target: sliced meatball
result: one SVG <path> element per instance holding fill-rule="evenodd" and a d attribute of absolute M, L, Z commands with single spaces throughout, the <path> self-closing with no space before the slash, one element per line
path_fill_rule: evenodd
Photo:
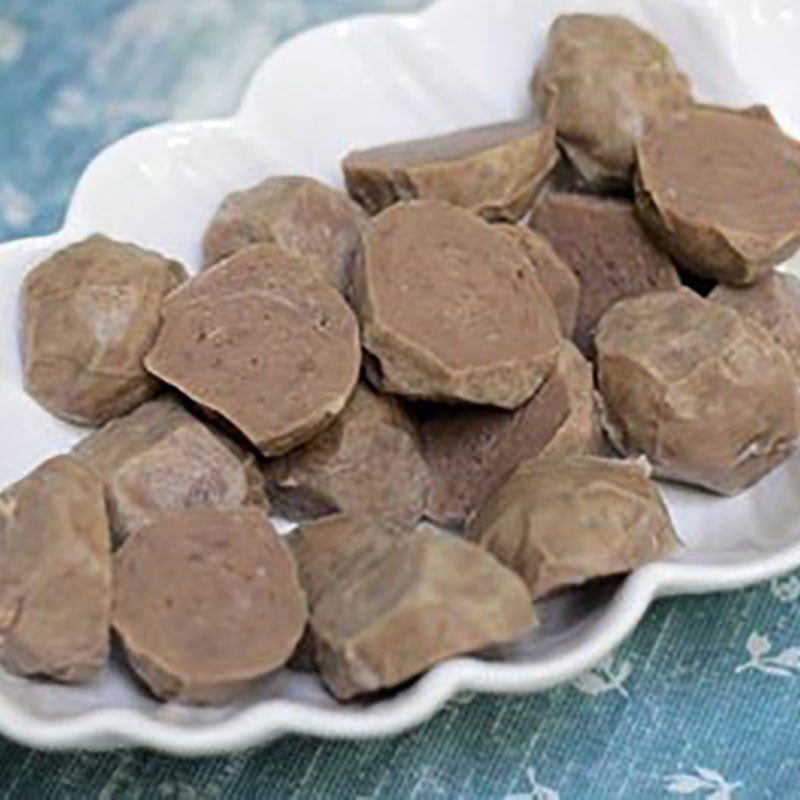
<path fill-rule="evenodd" d="M 800 279 L 788 273 L 773 272 L 757 284 L 746 287 L 732 287 L 721 285 L 711 292 L 709 299 L 733 308 L 763 325 L 788 352 L 793 362 L 795 369 L 800 379 Z"/>
<path fill-rule="evenodd" d="M 360 384 L 343 412 L 330 427 L 303 446 L 282 457 L 265 463 L 264 468 L 268 491 L 278 512 L 292 519 L 320 517 L 338 510 L 377 517 L 396 524 L 413 525 L 422 517 L 429 483 L 428 471 L 415 430 L 405 410 L 395 398 L 378 394 L 367 385 Z"/>
<path fill-rule="evenodd" d="M 255 245 L 203 272 L 170 298 L 164 309 L 164 321 L 154 347 L 145 359 L 148 370 L 183 393 L 197 404 L 230 423 L 266 456 L 280 455 L 312 438 L 331 423 L 343 409 L 358 380 L 361 357 L 357 319 L 338 293 L 318 279 L 304 262 L 287 255 L 272 245 Z"/>
<path fill-rule="evenodd" d="M 577 319 L 580 291 L 580 283 L 572 270 L 556 253 L 545 237 L 522 225 L 500 225 L 499 229 L 517 243 L 525 254 L 536 276 L 553 303 L 559 319 L 563 336 L 569 338 L 573 335 Z"/>
<path fill-rule="evenodd" d="M 630 189 L 635 158 L 634 147 L 643 132 L 691 102 L 688 78 L 679 72 L 668 48 L 651 34 L 624 17 L 583 14 L 567 14 L 559 17 L 551 27 L 544 54 L 535 71 L 532 86 L 534 100 L 541 113 L 554 113 L 559 143 L 573 167 L 580 185 L 594 191 L 626 191 Z"/>
<path fill-rule="evenodd" d="M 432 405 L 421 412 L 419 424 L 425 456 L 431 472 L 431 487 L 426 508 L 427 517 L 438 524 L 449 527 L 460 527 L 480 504 L 508 475 L 523 460 L 535 457 L 546 448 L 570 414 L 570 401 L 566 381 L 557 369 L 534 396 L 521 407 L 512 411 L 496 408 L 472 406 L 456 408 Z"/>
<path fill-rule="evenodd" d="M 111 565 L 109 527 L 104 503 L 102 482 L 88 469 L 68 456 L 59 456 L 44 463 L 27 476 L 0 494 L 0 660 L 9 669 L 24 676 L 42 676 L 69 683 L 90 681 L 108 658 L 111 602 Z"/>
<path fill-rule="evenodd" d="M 579 586 L 593 579 L 627 573 L 649 562 L 660 559 L 674 550 L 678 542 L 667 508 L 655 485 L 649 478 L 649 468 L 644 461 L 625 462 L 591 457 L 574 457 L 562 460 L 538 460 L 524 463 L 482 507 L 470 527 L 470 536 L 499 560 L 523 578 L 533 599 L 541 599 L 558 590 Z"/>
<path fill-rule="evenodd" d="M 421 532 L 402 537 L 381 557 L 357 562 L 339 585 L 330 588 L 318 599 L 311 617 L 311 629 L 314 640 L 316 661 L 326 686 L 338 699 L 345 700 L 400 684 L 448 658 L 509 642 L 529 633 L 535 623 L 530 598 L 523 581 L 475 545 L 450 535 Z"/>
<path fill-rule="evenodd" d="M 608 434 L 616 448 L 627 455 L 647 455 L 657 475 L 733 496 L 761 479 L 790 455 L 799 435 L 797 382 L 791 360 L 785 349 L 757 322 L 722 304 L 711 302 L 684 288 L 674 291 L 653 293 L 618 303 L 601 320 L 596 341 L 598 383 L 605 403 Z"/>
<path fill-rule="evenodd" d="M 289 549 L 257 509 L 222 511 L 211 509 L 188 509 L 166 517 L 134 533 L 114 555 L 113 627 L 121 640 L 130 666 L 158 698 L 188 703 L 205 704 L 225 703 L 286 663 L 303 632 L 307 616 L 306 603 Z"/>
<path fill-rule="evenodd" d="M 749 111 L 745 113 L 699 105 L 650 130 L 637 145 L 636 203 L 640 218 L 653 236 L 683 268 L 701 277 L 732 285 L 749 285 L 762 279 L 775 267 L 800 249 L 800 143 L 786 136 L 773 122 Z"/>
<path fill-rule="evenodd" d="M 153 252 L 97 235 L 62 249 L 34 268 L 23 282 L 21 301 L 21 348 L 26 391 L 52 414 L 78 425 L 96 426 L 131 410 L 157 393 L 160 384 L 146 373 L 142 361 L 155 340 L 159 327 L 159 318 L 163 298 L 186 278 L 184 267 Z"/>
<path fill-rule="evenodd" d="M 225 198 L 207 228 L 203 241 L 205 265 L 210 265 L 230 256 L 254 243 L 272 243 L 278 245 L 288 253 L 306 259 L 321 279 L 343 292 L 347 286 L 349 273 L 367 217 L 366 213 L 344 194 L 308 177 L 281 176 L 268 178 L 252 188 L 232 193 Z"/>
<path fill-rule="evenodd" d="M 355 271 L 355 302 L 361 321 L 365 349 L 375 358 L 368 363 L 370 379 L 382 390 L 419 399 L 485 404 L 514 409 L 532 396 L 554 368 L 560 343 L 560 329 L 554 307 L 519 248 L 504 234 L 468 212 L 436 201 L 419 201 L 395 205 L 374 219 L 365 234 L 363 252 Z"/>
<path fill-rule="evenodd" d="M 373 215 L 397 202 L 418 199 L 437 199 L 478 213 L 491 221 L 501 220 L 516 221 L 525 215 L 558 158 L 553 125 L 534 118 L 459 131 L 443 136 L 394 144 L 352 153 L 344 159 L 343 168 L 349 193 Z"/>
<path fill-rule="evenodd" d="M 196 418 L 173 398 L 166 396 L 144 404 L 130 414 L 109 423 L 77 444 L 72 454 L 94 470 L 104 483 L 115 546 L 119 546 L 131 533 L 165 515 L 184 508 L 203 507 L 231 509 L 247 504 L 260 504 L 266 513 L 268 507 L 263 482 L 253 456 Z"/>
<path fill-rule="evenodd" d="M 580 297 L 573 339 L 584 355 L 592 357 L 592 338 L 597 324 L 601 317 L 614 303 L 623 298 L 637 296 L 653 290 L 675 288 L 680 285 L 680 279 L 671 260 L 655 246 L 637 220 L 633 206 L 627 201 L 566 194 L 548 194 L 531 217 L 531 226 L 546 238 L 577 277 L 580 284 Z"/>

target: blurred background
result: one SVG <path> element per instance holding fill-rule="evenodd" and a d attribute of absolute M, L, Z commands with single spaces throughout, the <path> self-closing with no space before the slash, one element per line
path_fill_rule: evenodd
<path fill-rule="evenodd" d="M 375 11 L 404 12 L 423 8 L 428 0 L 0 0 L 0 219 L 0 240 L 50 232 L 60 225 L 71 190 L 84 167 L 102 147 L 137 129 L 168 119 L 191 119 L 224 116 L 234 111 L 250 74 L 273 46 L 302 29 L 343 16 Z"/>

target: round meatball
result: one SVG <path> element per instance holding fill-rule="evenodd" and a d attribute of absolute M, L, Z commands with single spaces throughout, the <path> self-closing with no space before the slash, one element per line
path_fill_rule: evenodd
<path fill-rule="evenodd" d="M 798 436 L 798 396 L 792 364 L 787 351 L 758 323 L 721 304 L 711 302 L 684 288 L 674 291 L 653 293 L 618 303 L 602 318 L 596 339 L 599 388 L 605 400 L 608 432 L 615 446 L 625 454 L 647 456 L 658 475 L 725 494 L 734 495 L 762 478 L 794 450 Z"/>

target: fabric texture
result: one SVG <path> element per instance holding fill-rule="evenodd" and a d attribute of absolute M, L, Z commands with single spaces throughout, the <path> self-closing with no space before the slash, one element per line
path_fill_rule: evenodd
<path fill-rule="evenodd" d="M 174 759 L 145 752 L 41 754 L 0 739 L 0 796 L 8 798 L 214 800 L 221 798 L 433 800 L 584 800 L 689 797 L 705 800 L 800 798 L 800 576 L 794 575 L 761 587 L 729 595 L 661 601 L 616 655 L 573 683 L 533 697 L 502 697 L 461 695 L 426 725 L 396 738 L 363 742 L 325 742 L 295 737 L 230 757 L 192 760 Z M 249 74 L 275 44 L 306 26 L 365 11 L 413 11 L 426 4 L 423 0 L 39 0 L 0 0 L 0 239 L 49 232 L 60 224 L 69 195 L 82 169 L 102 146 L 133 130 L 166 119 L 220 115 L 233 111 Z"/>

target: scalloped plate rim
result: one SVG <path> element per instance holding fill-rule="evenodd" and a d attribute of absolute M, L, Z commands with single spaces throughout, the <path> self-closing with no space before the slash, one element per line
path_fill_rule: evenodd
<path fill-rule="evenodd" d="M 325 709 L 309 707 L 290 700 L 265 700 L 221 722 L 194 729 L 160 720 L 136 710 L 111 708 L 81 713 L 70 719 L 49 720 L 21 710 L 0 694 L 0 733 L 18 742 L 41 749 L 85 748 L 95 750 L 142 746 L 182 756 L 222 754 L 268 742 L 286 734 L 302 734 L 326 738 L 364 738 L 396 734 L 424 722 L 460 691 L 523 693 L 546 689 L 574 678 L 606 656 L 632 632 L 656 598 L 672 595 L 708 593 L 747 587 L 800 567 L 800 540 L 747 563 L 693 564 L 662 562 L 643 567 L 626 578 L 605 611 L 589 625 L 588 637 L 571 650 L 528 665 L 491 663 L 468 657 L 453 659 L 434 668 L 387 709 Z M 290 48 L 301 47 L 311 38 L 381 20 L 417 20 L 445 12 L 446 6 L 455 6 L 463 0 L 438 0 L 416 14 L 371 13 L 325 23 L 302 32 L 277 46 L 253 73 L 236 111 L 226 118 L 191 121 L 168 121 L 136 131 L 101 150 L 84 170 L 73 191 L 62 227 L 52 234 L 17 239 L 0 244 L 0 257 L 51 248 L 68 239 L 85 225 L 83 197 L 90 195 L 91 177 L 97 165 L 110 159 L 123 143 L 167 129 L 242 124 L 246 134 L 248 107 L 262 77 L 268 72 L 274 60 Z"/>

